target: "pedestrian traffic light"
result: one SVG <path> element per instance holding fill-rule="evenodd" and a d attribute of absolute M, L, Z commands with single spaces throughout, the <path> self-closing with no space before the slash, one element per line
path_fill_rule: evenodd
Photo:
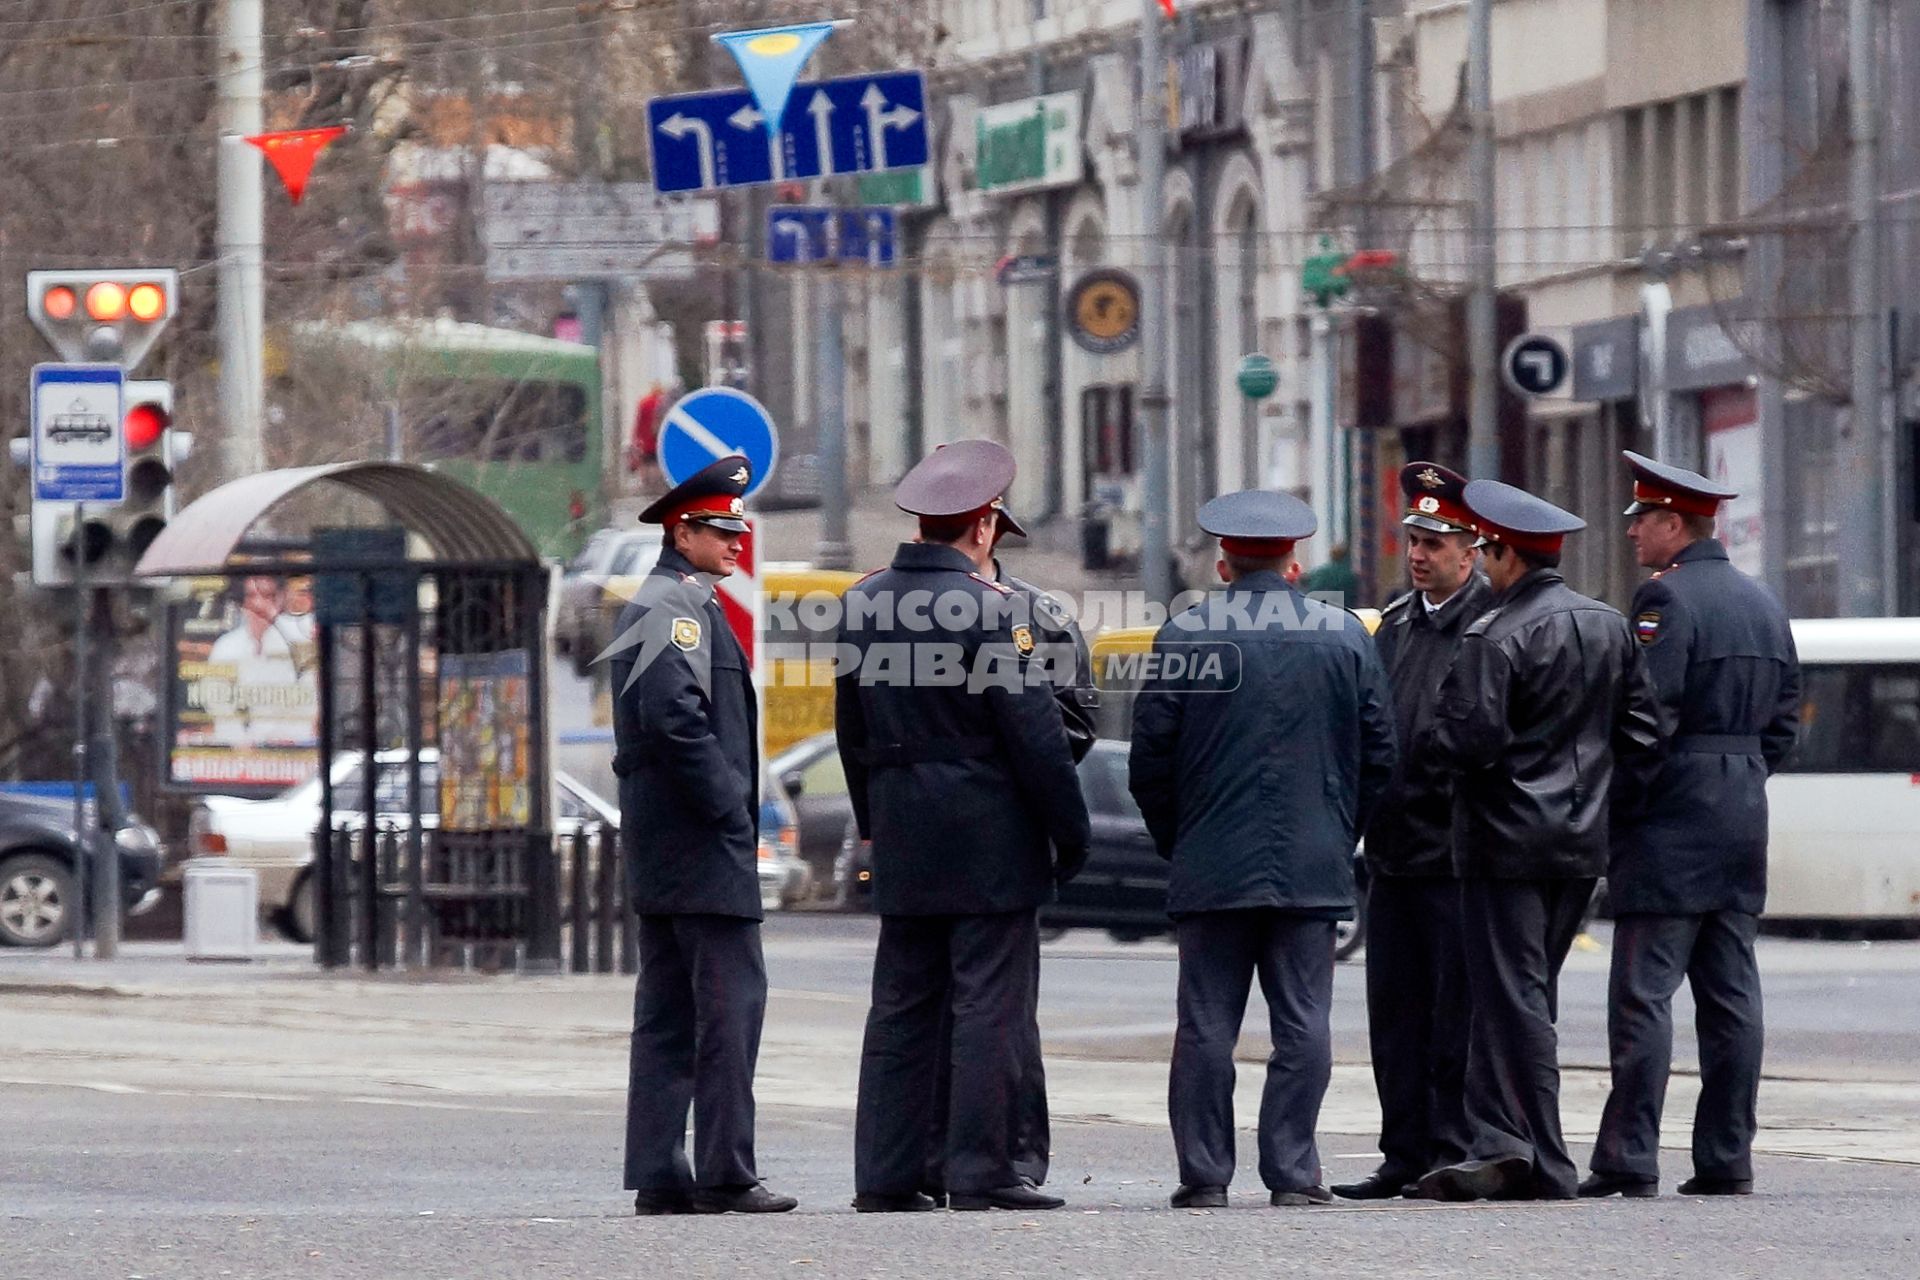
<path fill-rule="evenodd" d="M 111 270 L 40 270 L 28 272 L 28 309 L 31 320 L 63 361 L 112 363 L 130 372 L 138 366 L 177 311 L 178 277 L 174 270 L 119 269 Z"/>

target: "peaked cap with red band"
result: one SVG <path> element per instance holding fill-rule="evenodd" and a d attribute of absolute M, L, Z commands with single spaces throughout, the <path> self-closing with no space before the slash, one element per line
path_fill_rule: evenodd
<path fill-rule="evenodd" d="M 1254 558 L 1274 558 L 1288 555 L 1297 541 L 1317 532 L 1317 519 L 1309 505 L 1292 494 L 1269 490 L 1245 490 L 1218 496 L 1203 505 L 1196 517 L 1201 530 L 1220 539 L 1223 553 Z"/>
<path fill-rule="evenodd" d="M 1565 535 L 1587 527 L 1582 519 L 1526 491 L 1498 481 L 1472 480 L 1463 489 L 1463 502 L 1473 520 L 1473 527 L 1484 542 L 1502 544 L 1530 554 L 1550 555 L 1559 553 Z"/>
<path fill-rule="evenodd" d="M 1450 469 L 1428 461 L 1413 461 L 1401 470 L 1400 484 L 1408 501 L 1401 524 L 1436 533 L 1472 532 L 1472 517 L 1461 498 L 1467 481 L 1465 477 Z"/>
<path fill-rule="evenodd" d="M 744 495 L 752 479 L 751 463 L 743 456 L 735 454 L 720 458 L 670 490 L 640 513 L 639 522 L 669 526 L 688 521 L 700 523 L 729 532 L 746 533 L 749 529 L 744 517 Z"/>
<path fill-rule="evenodd" d="M 1684 515 L 1714 516 L 1721 501 L 1739 496 L 1736 492 L 1714 483 L 1698 473 L 1654 460 L 1627 449 L 1621 453 L 1634 476 L 1633 501 L 1622 514 L 1633 517 L 1644 512 L 1665 510 Z"/>
<path fill-rule="evenodd" d="M 937 519 L 984 516 L 990 509 L 1007 519 L 1003 496 L 1016 475 L 1016 459 L 1006 447 L 988 439 L 967 439 L 940 446 L 909 470 L 896 487 L 893 498 L 900 509 L 915 516 Z M 1010 532 L 1024 532 L 1016 522 Z"/>

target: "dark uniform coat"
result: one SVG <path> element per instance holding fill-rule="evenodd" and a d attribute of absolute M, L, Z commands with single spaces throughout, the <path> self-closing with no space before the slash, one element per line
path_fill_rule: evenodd
<path fill-rule="evenodd" d="M 1030 621 L 1007 622 L 1023 613 L 1015 591 L 979 575 L 963 552 L 939 544 L 901 544 L 890 568 L 871 574 L 846 591 L 841 642 L 861 654 L 862 663 L 836 680 L 836 729 L 856 822 L 874 848 L 874 910 L 882 916 L 983 914 L 1031 910 L 1050 898 L 1055 874 L 1050 844 L 1078 863 L 1083 860 L 1091 829 L 1059 709 L 1046 682 L 997 679 L 935 683 L 914 668 L 945 659 L 959 670 L 1018 669 L 1036 643 Z M 973 600 L 971 626 L 915 628 L 914 613 L 939 621 L 933 604 L 948 593 Z"/>
<path fill-rule="evenodd" d="M 1459 773 L 1454 812 L 1454 856 L 1460 875 L 1508 879 L 1582 879 L 1605 872 L 1609 845 L 1609 797 L 1618 774 L 1623 795 L 1638 795 L 1659 757 L 1658 707 L 1639 647 L 1620 612 L 1569 589 L 1558 569 L 1536 569 L 1523 576 L 1469 627 L 1440 691 L 1433 729 L 1420 754 L 1444 760 Z"/>
<path fill-rule="evenodd" d="M 1353 614 L 1307 597 L 1271 571 L 1251 574 L 1161 627 L 1153 642 L 1155 654 L 1198 653 L 1217 647 L 1228 659 L 1222 690 L 1199 692 L 1156 678 L 1135 699 L 1129 785 L 1161 855 L 1172 860 L 1168 908 L 1171 915 L 1262 907 L 1350 919 L 1355 909 L 1352 852 L 1394 770 L 1396 747 L 1386 678 L 1365 627 Z M 1260 627 L 1264 607 L 1283 622 Z M 1254 626 L 1240 626 L 1232 611 L 1243 610 Z"/>
<path fill-rule="evenodd" d="M 632 904 L 639 914 L 707 914 L 762 919 L 757 866 L 759 794 L 757 705 L 745 655 L 712 594 L 683 556 L 668 546 L 620 621 L 618 634 L 635 642 L 611 661 L 622 834 Z"/>
<path fill-rule="evenodd" d="M 1614 833 L 1608 887 L 1617 913 L 1694 914 L 1727 909 L 1758 915 L 1765 905 L 1768 820 L 1765 783 L 1793 748 L 1799 717 L 1800 675 L 1788 618 L 1768 589 L 1732 567 L 1720 542 L 1705 538 L 1684 548 L 1673 565 L 1642 585 L 1632 601 L 1632 621 L 1658 696 L 1667 755 L 1642 803 L 1625 809 Z"/>
<path fill-rule="evenodd" d="M 1052 596 L 1029 582 L 1000 570 L 998 580 L 1021 595 L 1027 602 L 1037 644 L 1035 658 L 1049 663 L 1052 686 L 1076 764 L 1085 758 L 1097 737 L 1094 712 L 1100 701 L 1094 684 L 1089 648 L 1076 621 Z"/>
<path fill-rule="evenodd" d="M 1453 877 L 1452 852 L 1453 776 L 1444 759 L 1411 750 L 1431 725 L 1439 687 L 1465 630 L 1492 605 L 1492 584 L 1477 572 L 1436 611 L 1429 613 L 1418 590 L 1406 594 L 1386 606 L 1375 640 L 1392 692 L 1398 741 L 1404 745 L 1389 794 L 1367 832 L 1366 854 L 1369 871 L 1375 875 Z"/>

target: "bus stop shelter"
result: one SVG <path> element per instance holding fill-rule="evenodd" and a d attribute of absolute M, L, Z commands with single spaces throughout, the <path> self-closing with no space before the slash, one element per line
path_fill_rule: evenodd
<path fill-rule="evenodd" d="M 150 546 L 136 572 L 145 579 L 310 582 L 311 608 L 291 646 L 317 682 L 317 711 L 305 743 L 281 730 L 274 750 L 310 753 L 319 777 L 321 813 L 303 891 L 310 894 L 316 959 L 323 967 L 471 965 L 553 971 L 562 967 L 561 863 L 555 844 L 544 641 L 548 575 L 532 543 L 500 506 L 455 480 L 413 464 L 351 462 L 264 472 L 221 485 L 180 512 Z M 590 893 L 585 840 L 575 843 L 576 905 L 618 896 L 617 841 L 599 832 L 599 894 Z M 222 750 L 220 715 L 200 713 L 192 733 L 205 732 L 208 753 Z M 228 656 L 234 697 L 246 692 L 247 670 Z M 610 966 L 608 930 L 599 933 L 602 970 Z M 268 656 L 277 661 L 288 646 L 275 635 Z M 574 968 L 584 966 L 577 935 Z"/>

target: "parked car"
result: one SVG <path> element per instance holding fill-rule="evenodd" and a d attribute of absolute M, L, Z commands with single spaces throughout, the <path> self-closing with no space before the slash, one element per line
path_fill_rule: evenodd
<path fill-rule="evenodd" d="M 1042 930 L 1057 933 L 1075 927 L 1104 928 L 1118 941 L 1134 941 L 1171 932 L 1172 924 L 1165 911 L 1169 864 L 1159 856 L 1127 786 L 1128 742 L 1101 738 L 1078 767 L 1081 786 L 1088 805 L 1093 838 L 1086 867 L 1039 911 Z M 845 826 L 835 870 L 835 901 L 845 910 L 871 910 L 872 865 L 870 842 L 860 841 L 850 821 Z M 1356 919 L 1338 926 L 1336 955 L 1343 960 L 1358 950 L 1365 938 L 1364 863 L 1356 850 L 1355 873 L 1362 890 Z"/>
<path fill-rule="evenodd" d="M 554 640 L 556 652 L 569 658 L 575 675 L 588 675 L 593 660 L 612 640 L 614 622 L 638 586 L 638 580 L 651 570 L 662 546 L 658 530 L 602 530 L 594 535 L 564 573 L 555 605 Z"/>
<path fill-rule="evenodd" d="M 310 872 L 313 856 L 313 834 L 320 822 L 320 782 L 317 777 L 268 799 L 203 796 L 189 817 L 188 856 L 223 856 L 259 874 L 261 916 L 277 921 L 297 941 L 311 941 L 315 926 L 315 889 Z M 763 903 L 771 896 L 775 908 L 799 901 L 810 888 L 810 875 L 798 856 L 791 806 L 780 796 L 762 805 L 760 867 Z M 619 829 L 619 809 L 566 771 L 554 770 L 553 830 L 564 851 L 578 832 L 595 827 Z M 395 750 L 378 753 L 375 786 L 376 822 L 403 827 L 407 820 L 407 753 Z M 363 819 L 358 804 L 365 784 L 361 752 L 337 754 L 333 769 L 336 830 L 357 827 Z M 421 752 L 421 798 L 424 828 L 438 826 L 438 754 L 430 748 Z"/>
<path fill-rule="evenodd" d="M 76 884 L 76 842 L 72 828 L 73 808 L 69 801 L 0 792 L 0 946 L 50 948 L 71 937 L 81 903 Z M 152 827 L 136 819 L 112 833 L 90 832 L 90 867 L 100 867 L 110 855 L 119 858 L 123 906 L 128 915 L 140 915 L 158 902 L 162 854 L 161 844 Z"/>
<path fill-rule="evenodd" d="M 769 760 L 768 772 L 791 802 L 797 817 L 799 854 L 814 871 L 817 882 L 824 888 L 835 884 L 835 864 L 853 813 L 835 734 L 830 730 L 804 739 Z"/>

